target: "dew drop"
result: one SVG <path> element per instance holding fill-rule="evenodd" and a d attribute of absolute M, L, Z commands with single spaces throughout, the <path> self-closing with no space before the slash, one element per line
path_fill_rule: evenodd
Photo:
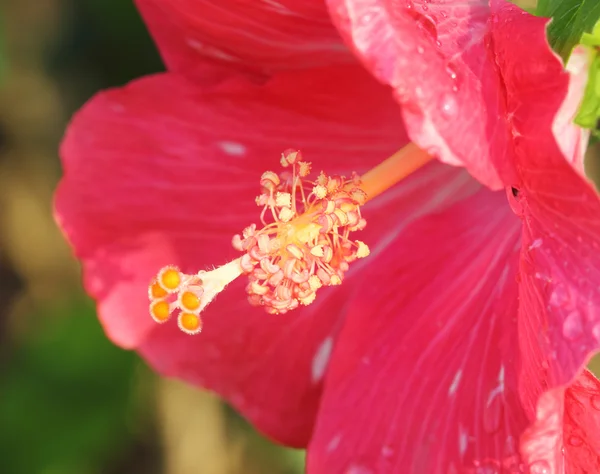
<path fill-rule="evenodd" d="M 584 329 L 582 320 L 581 315 L 578 310 L 572 310 L 567 316 L 563 324 L 563 333 L 565 337 L 570 340 L 575 340 L 583 336 Z"/>
<path fill-rule="evenodd" d="M 423 54 L 424 52 L 424 48 L 420 45 L 418 46 L 417 47 L 417 51 L 419 54 Z"/>
<path fill-rule="evenodd" d="M 423 11 L 427 11 L 428 10 L 428 6 L 424 4 L 423 6 L 422 4 L 422 7 Z"/>
<path fill-rule="evenodd" d="M 530 471 L 530 474 L 550 474 L 550 467 L 548 463 L 548 462 L 541 460 L 543 461 L 537 461 L 532 463 L 529 467 Z"/>
<path fill-rule="evenodd" d="M 531 244 L 529 245 L 528 250 L 531 251 L 538 248 L 542 246 L 543 242 L 544 241 L 540 238 L 536 238 L 538 239 L 533 240 Z"/>
<path fill-rule="evenodd" d="M 499 386 L 491 392 L 488 398 L 487 405 L 483 414 L 483 423 L 484 429 L 487 433 L 491 434 L 496 432 L 500 429 L 504 411 L 502 400 L 502 393 L 503 387 Z"/>
<path fill-rule="evenodd" d="M 475 471 L 478 474 L 499 474 L 500 472 L 501 466 L 499 462 L 495 460 L 485 460 L 480 462 Z"/>
<path fill-rule="evenodd" d="M 554 287 L 550 296 L 549 304 L 560 309 L 561 309 L 569 303 L 569 297 L 568 292 L 564 285 L 565 284 L 557 283 Z"/>
<path fill-rule="evenodd" d="M 442 95 L 440 105 L 441 113 L 447 118 L 453 117 L 457 114 L 458 106 L 457 100 L 454 93 L 446 93 Z"/>
<path fill-rule="evenodd" d="M 373 474 L 373 471 L 363 465 L 353 464 L 345 471 L 345 474 Z"/>
<path fill-rule="evenodd" d="M 386 458 L 393 456 L 394 452 L 393 448 L 391 446 L 387 445 L 384 445 L 381 451 L 381 455 Z"/>
<path fill-rule="evenodd" d="M 456 80 L 458 76 L 455 66 L 452 64 L 450 63 L 446 65 L 446 70 L 452 80 Z"/>
<path fill-rule="evenodd" d="M 492 466 L 481 466 L 476 469 L 476 474 L 498 474 L 499 472 L 498 468 L 496 468 Z"/>
<path fill-rule="evenodd" d="M 582 438 L 576 435 L 573 435 L 569 437 L 568 442 L 571 446 L 576 447 L 582 446 L 584 442 Z"/>

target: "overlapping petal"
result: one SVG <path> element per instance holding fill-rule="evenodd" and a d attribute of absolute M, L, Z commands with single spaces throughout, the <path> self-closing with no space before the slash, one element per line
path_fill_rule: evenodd
<path fill-rule="evenodd" d="M 513 120 L 530 115 L 530 102 L 515 102 L 514 94 L 524 94 L 524 87 L 534 87 L 545 95 L 544 104 L 561 102 L 567 94 L 570 76 L 563 72 L 561 63 L 548 46 L 545 31 L 546 20 L 534 17 L 503 0 L 471 2 L 436 0 L 405 1 L 401 0 L 328 0 L 332 16 L 342 32 L 366 65 L 380 81 L 392 86 L 403 108 L 409 134 L 414 141 L 448 163 L 465 165 L 476 178 L 492 188 L 498 188 L 515 180 L 513 139 L 520 133 Z M 509 55 L 497 48 L 497 40 L 510 40 L 512 47 Z M 570 105 L 576 107 L 581 93 L 573 92 Z M 506 82 L 506 73 L 522 81 Z M 548 105 L 545 112 L 555 114 L 557 110 Z M 581 148 L 576 156 L 583 157 Z M 557 132 L 563 124 L 557 122 Z"/>
<path fill-rule="evenodd" d="M 345 312 L 348 291 L 361 282 L 361 263 L 357 263 L 340 291 L 325 291 L 311 307 L 277 318 L 247 305 L 242 281 L 233 285 L 204 312 L 205 328 L 200 338 L 184 335 L 172 324 L 154 326 L 147 312 L 147 284 L 154 273 L 164 264 L 175 263 L 188 273 L 221 264 L 237 256 L 231 247 L 231 236 L 258 218 L 259 210 L 254 203 L 260 175 L 265 169 L 276 169 L 281 151 L 290 147 L 300 148 L 317 170 L 323 167 L 329 172 L 361 172 L 380 161 L 405 143 L 401 117 L 386 88 L 382 87 L 358 66 L 279 76 L 263 87 L 231 82 L 207 94 L 181 76 L 161 75 L 136 81 L 126 87 L 98 94 L 73 120 L 61 149 L 65 172 L 55 203 L 59 220 L 84 265 L 86 288 L 98 300 L 100 317 L 110 337 L 121 346 L 138 348 L 147 360 L 162 373 L 217 390 L 269 435 L 294 446 L 307 444 L 326 366 Z M 376 254 L 383 252 L 411 219 L 473 193 L 478 186 L 465 172 L 433 163 L 365 210 L 369 223 L 362 237 Z"/>
<path fill-rule="evenodd" d="M 372 263 L 370 278 L 394 283 L 387 285 L 371 285 L 355 298 L 333 355 L 316 429 L 309 451 L 308 470 L 315 474 L 336 472 L 363 473 L 380 472 L 427 473 L 506 472 L 519 466 L 519 437 L 527 422 L 518 391 L 519 352 L 515 351 L 518 283 L 516 279 L 519 259 L 520 223 L 505 204 L 503 194 L 484 190 L 438 214 L 427 216 L 410 225 L 396 241 L 398 251 L 391 256 L 382 255 Z"/>
<path fill-rule="evenodd" d="M 560 388 L 547 392 L 541 397 L 537 413 L 537 420 L 523 436 L 522 453 L 533 474 L 563 472 L 570 474 L 585 474 L 600 471 L 600 381 L 590 372 L 586 370 L 567 388 Z"/>
<path fill-rule="evenodd" d="M 513 209 L 524 221 L 524 241 L 521 264 L 520 307 L 520 343 L 524 354 L 523 379 L 538 381 L 535 393 L 529 393 L 526 400 L 528 415 L 534 416 L 536 400 L 545 388 L 569 383 L 587 361 L 590 354 L 600 348 L 600 291 L 597 284 L 600 278 L 600 200 L 596 191 L 583 175 L 581 157 L 588 141 L 574 124 L 557 128 L 557 111 L 575 113 L 571 97 L 566 98 L 552 92 L 563 88 L 566 76 L 554 66 L 540 67 L 546 54 L 541 48 L 531 49 L 527 62 L 516 61 L 521 45 L 535 42 L 537 33 L 528 28 L 527 15 L 517 15 L 503 29 L 499 28 L 492 36 L 497 64 L 501 71 L 506 89 L 510 94 L 506 109 L 512 118 L 516 187 L 509 195 Z"/>
<path fill-rule="evenodd" d="M 189 74 L 203 81 L 214 81 L 233 71 L 244 71 L 259 76 L 285 70 L 297 70 L 306 68 L 355 63 L 355 58 L 345 46 L 331 22 L 324 2 L 320 0 L 221 0 L 217 2 L 208 0 L 135 0 L 158 45 L 168 67 L 172 70 Z"/>

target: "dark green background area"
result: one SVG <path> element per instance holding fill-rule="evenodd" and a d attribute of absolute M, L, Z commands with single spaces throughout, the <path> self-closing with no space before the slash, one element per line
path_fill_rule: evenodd
<path fill-rule="evenodd" d="M 61 172 L 57 149 L 69 117 L 98 90 L 122 85 L 140 76 L 165 70 L 160 57 L 131 0 L 9 0 L 0 3 L 0 474 L 167 474 L 165 458 L 179 454 L 167 452 L 174 445 L 168 438 L 178 432 L 165 432 L 161 426 L 169 415 L 158 401 L 164 383 L 133 353 L 119 349 L 108 340 L 96 316 L 94 303 L 85 296 L 75 262 L 51 220 L 51 195 Z M 240 455 L 242 468 L 220 472 L 224 474 L 292 474 L 302 472 L 302 453 L 281 449 L 261 438 L 234 411 L 213 402 L 213 418 L 224 418 L 223 450 L 213 456 Z M 35 259 L 40 252 L 14 251 L 14 237 L 6 226 L 13 224 L 3 208 L 6 201 L 27 210 L 29 199 L 37 199 L 49 226 L 37 228 L 34 216 L 27 232 L 37 236 L 36 246 L 48 246 L 46 254 L 62 253 L 68 265 L 49 269 Z M 3 188 L 3 174 L 17 180 L 24 175 L 27 193 Z M 196 468 L 193 454 L 189 472 L 202 472 L 211 459 L 199 459 Z"/>

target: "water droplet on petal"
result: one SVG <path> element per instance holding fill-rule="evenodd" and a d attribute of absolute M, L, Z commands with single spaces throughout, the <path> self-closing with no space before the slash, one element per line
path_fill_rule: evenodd
<path fill-rule="evenodd" d="M 423 11 L 427 11 L 428 10 L 428 6 L 426 5 L 422 5 L 422 7 Z"/>
<path fill-rule="evenodd" d="M 499 474 L 501 466 L 499 462 L 495 460 L 484 460 L 477 466 L 475 470 L 476 474 Z"/>
<path fill-rule="evenodd" d="M 573 309 L 567 316 L 563 324 L 563 333 L 565 337 L 570 340 L 574 340 L 578 339 L 583 336 L 584 329 L 581 315 L 579 311 Z"/>
<path fill-rule="evenodd" d="M 381 455 L 386 458 L 387 458 L 391 457 L 394 453 L 394 450 L 388 445 L 384 445 L 381 451 Z"/>
<path fill-rule="evenodd" d="M 502 400 L 502 386 L 499 386 L 490 393 L 485 410 L 483 414 L 483 421 L 484 429 L 486 432 L 491 434 L 497 432 L 501 426 L 501 424 L 504 412 L 504 408 Z"/>
<path fill-rule="evenodd" d="M 447 118 L 451 118 L 457 114 L 458 106 L 457 100 L 454 93 L 446 93 L 442 95 L 440 105 L 441 113 Z"/>
<path fill-rule="evenodd" d="M 530 472 L 530 474 L 550 474 L 550 466 L 548 462 L 541 460 L 543 461 L 538 461 L 534 462 L 529 466 Z"/>
<path fill-rule="evenodd" d="M 373 474 L 373 471 L 366 467 L 362 465 L 353 464 L 343 473 L 346 474 Z"/>
<path fill-rule="evenodd" d="M 417 51 L 419 54 L 423 54 L 424 52 L 424 48 L 420 45 L 418 46 L 417 47 Z"/>
<path fill-rule="evenodd" d="M 533 240 L 531 244 L 529 245 L 528 250 L 531 251 L 542 246 L 543 242 L 544 241 L 540 238 L 536 238 L 538 239 Z"/>
<path fill-rule="evenodd" d="M 554 287 L 550 296 L 549 304 L 561 310 L 565 306 L 570 302 L 568 292 L 563 283 L 557 283 Z"/>
<path fill-rule="evenodd" d="M 584 442 L 582 438 L 576 435 L 573 435 L 569 437 L 568 442 L 571 446 L 576 447 L 583 445 Z"/>

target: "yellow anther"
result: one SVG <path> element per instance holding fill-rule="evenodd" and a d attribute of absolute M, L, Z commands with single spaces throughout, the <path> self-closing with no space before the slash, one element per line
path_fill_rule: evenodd
<path fill-rule="evenodd" d="M 315 195 L 318 199 L 324 199 L 327 195 L 327 188 L 322 185 L 318 184 L 314 186 L 312 190 Z"/>
<path fill-rule="evenodd" d="M 182 308 L 188 311 L 195 311 L 199 309 L 201 302 L 199 297 L 194 293 L 190 291 L 184 291 L 180 297 L 180 304 Z"/>
<path fill-rule="evenodd" d="M 298 298 L 301 304 L 307 306 L 312 303 L 315 299 L 316 297 L 316 293 L 314 292 L 310 293 L 307 296 Z"/>
<path fill-rule="evenodd" d="M 313 256 L 318 257 L 323 257 L 324 255 L 324 250 L 322 245 L 317 245 L 313 247 L 312 247 L 310 252 Z"/>
<path fill-rule="evenodd" d="M 192 335 L 197 334 L 202 331 L 202 322 L 201 317 L 193 313 L 181 312 L 178 317 L 178 323 L 179 327 L 182 331 Z"/>
<path fill-rule="evenodd" d="M 150 313 L 152 317 L 156 322 L 160 323 L 164 323 L 169 319 L 170 315 L 170 306 L 168 302 L 164 301 L 156 301 L 150 304 Z"/>
<path fill-rule="evenodd" d="M 322 171 L 321 171 L 315 183 L 318 185 L 322 186 L 326 186 L 328 182 L 328 176 Z"/>
<path fill-rule="evenodd" d="M 286 193 L 278 192 L 276 195 L 275 199 L 275 203 L 277 207 L 284 207 L 291 208 L 292 206 L 292 202 L 291 195 L 290 193 Z"/>
<path fill-rule="evenodd" d="M 262 186 L 269 190 L 273 190 L 280 184 L 280 180 L 279 175 L 271 171 L 267 171 L 262 174 L 260 181 L 261 186 Z"/>
<path fill-rule="evenodd" d="M 311 163 L 307 162 L 300 161 L 299 163 L 298 161 L 298 175 L 301 177 L 305 177 L 309 175 L 311 170 Z"/>
<path fill-rule="evenodd" d="M 288 207 L 283 207 L 280 211 L 278 216 L 281 221 L 285 223 L 290 221 L 295 217 L 295 213 Z"/>
<path fill-rule="evenodd" d="M 335 286 L 340 285 L 342 282 L 341 278 L 337 275 L 335 274 L 331 276 L 330 281 L 330 285 Z"/>
<path fill-rule="evenodd" d="M 308 281 L 310 289 L 314 291 L 318 290 L 323 285 L 320 279 L 317 275 L 311 275 Z"/>
<path fill-rule="evenodd" d="M 345 212 L 340 209 L 335 209 L 333 213 L 337 217 L 338 221 L 338 224 L 342 226 L 346 226 L 348 223 L 348 218 Z"/>
<path fill-rule="evenodd" d="M 293 165 L 299 157 L 300 153 L 298 151 L 292 150 L 287 150 L 282 154 L 280 162 L 281 166 L 285 168 L 286 167 L 290 165 Z"/>
<path fill-rule="evenodd" d="M 181 273 L 177 267 L 167 266 L 160 271 L 158 275 L 158 282 L 162 288 L 166 291 L 170 293 L 174 292 L 178 290 L 182 282 Z"/>
<path fill-rule="evenodd" d="M 287 252 L 291 255 L 297 259 L 302 259 L 304 256 L 301 249 L 298 246 L 294 244 L 288 244 L 286 248 Z"/>
<path fill-rule="evenodd" d="M 357 258 L 363 258 L 367 257 L 370 253 L 370 249 L 369 248 L 364 242 L 357 240 L 356 239 L 355 244 L 358 246 L 356 254 Z"/>
<path fill-rule="evenodd" d="M 362 189 L 358 188 L 354 188 L 350 193 L 353 200 L 362 206 L 366 203 L 368 197 L 367 195 Z"/>

